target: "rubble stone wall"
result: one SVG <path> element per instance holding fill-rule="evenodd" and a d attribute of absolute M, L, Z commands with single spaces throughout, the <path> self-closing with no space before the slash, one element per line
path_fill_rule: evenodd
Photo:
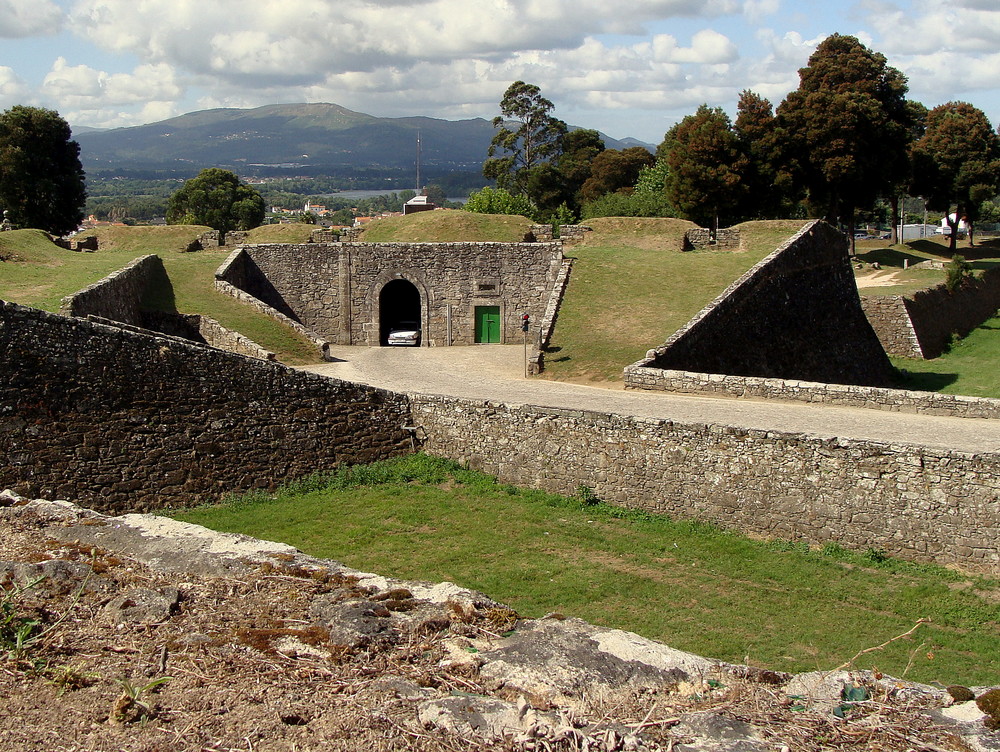
<path fill-rule="evenodd" d="M 846 237 L 830 226 L 818 220 L 807 224 L 800 232 L 752 268 L 666 341 L 636 365 L 674 370 L 873 386 L 891 386 L 894 370 L 861 308 L 853 271 L 848 258 Z"/>
<path fill-rule="evenodd" d="M 949 292 L 944 284 L 904 296 L 867 296 L 861 299 L 866 314 L 887 353 L 904 357 L 935 359 L 944 352 L 953 336 L 963 337 L 995 315 L 1000 307 L 1000 268 L 988 269 L 980 278 L 965 280 L 956 290 Z"/>
<path fill-rule="evenodd" d="M 754 535 L 821 543 L 831 540 L 856 549 L 876 548 L 909 559 L 957 565 L 965 569 L 995 572 L 1000 559 L 1000 454 L 974 455 L 878 442 L 819 438 L 798 433 L 751 430 L 721 425 L 685 424 L 602 413 L 411 395 L 413 418 L 428 453 L 457 460 L 509 482 L 571 495 L 584 485 L 606 502 L 683 519 L 699 519 Z"/>
<path fill-rule="evenodd" d="M 739 229 L 727 228 L 718 228 L 713 239 L 712 230 L 705 228 L 696 228 L 685 231 L 684 239 L 684 251 L 699 250 L 739 250 L 741 246 L 741 237 Z"/>
<path fill-rule="evenodd" d="M 148 255 L 136 259 L 121 269 L 80 291 L 64 298 L 61 302 L 60 312 L 64 315 L 80 317 L 97 316 L 142 327 L 141 300 L 148 285 L 158 276 L 166 276 L 162 261 L 157 255 Z"/>
<path fill-rule="evenodd" d="M 521 315 L 527 312 L 533 322 L 543 319 L 563 266 L 561 243 L 340 243 L 250 245 L 243 247 L 218 270 L 216 278 L 260 300 L 317 335 L 338 344 L 380 344 L 380 294 L 385 285 L 399 279 L 412 283 L 420 295 L 423 346 L 467 345 L 475 342 L 475 308 L 481 306 L 499 307 L 501 319 L 500 343 L 521 342 Z"/>
<path fill-rule="evenodd" d="M 969 418 L 1000 418 L 1000 399 L 917 391 L 790 380 L 735 376 L 660 369 L 631 365 L 624 369 L 625 388 L 695 394 L 709 394 L 727 397 L 797 401 L 859 407 L 894 412 L 903 412 Z"/>
<path fill-rule="evenodd" d="M 411 451 L 409 435 L 401 428 L 410 422 L 406 397 L 370 387 L 347 383 L 183 341 L 57 315 L 0 301 L 0 357 L 5 377 L 0 383 L 0 483 L 28 496 L 73 499 L 103 511 L 138 511 L 208 502 L 230 492 L 273 488 L 280 483 L 343 464 L 364 463 Z"/>

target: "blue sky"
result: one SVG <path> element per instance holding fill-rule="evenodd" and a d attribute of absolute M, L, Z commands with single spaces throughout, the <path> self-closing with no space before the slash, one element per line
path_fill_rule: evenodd
<path fill-rule="evenodd" d="M 574 125 L 599 129 L 616 138 L 631 136 L 657 144 L 672 124 L 704 103 L 734 112 L 739 91 L 750 88 L 777 103 L 798 84 L 797 73 L 819 41 L 833 32 L 855 35 L 908 76 L 911 97 L 931 107 L 957 98 L 978 105 L 996 123 L 1000 118 L 1000 0 L 632 0 L 627 5 L 595 0 L 239 0 L 0 0 L 0 108 L 26 103 L 56 109 L 74 126 L 114 127 L 140 124 L 212 107 L 247 107 L 286 102 L 333 102 L 355 110 L 383 116 L 493 117 L 505 87 L 518 78 L 538 85 L 555 106 L 555 115 Z"/>

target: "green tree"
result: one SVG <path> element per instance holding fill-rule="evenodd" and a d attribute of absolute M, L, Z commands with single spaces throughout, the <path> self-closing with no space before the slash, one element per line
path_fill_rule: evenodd
<path fill-rule="evenodd" d="M 964 217 L 969 225 L 969 244 L 974 244 L 973 225 L 982 202 L 996 195 L 1000 176 L 1000 139 L 984 113 L 970 104 L 962 102 L 950 102 L 932 109 L 927 115 L 924 134 L 913 146 L 914 190 L 924 197 L 929 208 L 944 212 L 951 227 L 950 247 L 953 253 L 956 247 L 958 223 Z"/>
<path fill-rule="evenodd" d="M 593 160 L 606 149 L 605 144 L 598 131 L 590 129 L 577 129 L 566 134 L 563 139 L 562 152 L 557 160 L 557 167 L 564 184 L 564 200 L 571 209 L 578 210 L 583 200 L 580 192 L 585 182 L 591 176 Z"/>
<path fill-rule="evenodd" d="M 244 183 L 232 172 L 218 168 L 208 168 L 201 171 L 196 177 L 189 180 L 169 199 L 167 213 L 167 223 L 172 224 L 197 224 L 209 226 L 224 233 L 234 230 L 249 230 L 262 224 L 265 216 L 265 202 L 257 191 Z"/>
<path fill-rule="evenodd" d="M 541 96 L 539 87 L 516 80 L 506 91 L 500 103 L 501 115 L 493 118 L 493 125 L 496 131 L 488 150 L 488 157 L 483 166 L 483 175 L 496 181 L 497 186 L 513 194 L 529 194 L 529 177 L 533 168 L 558 157 L 562 149 L 562 140 L 567 132 L 567 124 L 551 115 L 553 103 Z"/>
<path fill-rule="evenodd" d="M 0 114 L 0 210 L 7 210 L 13 226 L 41 229 L 55 235 L 64 235 L 78 228 L 84 216 L 83 209 L 86 202 L 85 177 L 79 157 L 79 145 L 71 139 L 70 125 L 54 111 L 34 107 L 16 106 Z"/>
<path fill-rule="evenodd" d="M 665 192 L 667 200 L 679 209 L 682 216 L 705 227 L 718 228 L 720 220 L 729 221 L 737 215 L 744 188 L 741 181 L 746 161 L 740 150 L 730 119 L 723 110 L 702 105 L 695 114 L 686 117 L 668 132 L 658 151 L 665 156 L 667 171 L 665 179 Z"/>
<path fill-rule="evenodd" d="M 902 73 L 888 65 L 884 55 L 870 51 L 856 37 L 834 34 L 822 41 L 800 73 L 800 87 L 788 95 L 777 111 L 777 128 L 785 148 L 782 161 L 788 164 L 798 186 L 806 195 L 812 211 L 832 223 L 846 222 L 853 234 L 855 208 L 869 208 L 880 195 L 886 195 L 908 172 L 907 135 L 909 119 L 906 103 L 907 82 Z"/>
<path fill-rule="evenodd" d="M 498 188 L 485 187 L 479 191 L 472 193 L 464 206 L 464 210 L 476 213 L 514 215 L 519 215 L 534 218 L 537 210 L 528 197 L 523 195 L 515 195 L 504 189 Z"/>
<path fill-rule="evenodd" d="M 739 219 L 772 219 L 788 217 L 795 213 L 791 175 L 784 169 L 780 155 L 779 133 L 776 127 L 776 120 L 771 102 L 748 89 L 740 93 L 736 119 L 733 126 L 738 148 L 745 158 L 742 173 L 743 188 L 739 213 Z"/>
<path fill-rule="evenodd" d="M 585 201 L 592 201 L 605 194 L 614 192 L 631 193 L 643 168 L 655 165 L 656 158 L 644 147 L 630 147 L 622 150 L 604 150 L 595 157 L 591 166 L 591 174 L 580 189 L 580 196 Z"/>

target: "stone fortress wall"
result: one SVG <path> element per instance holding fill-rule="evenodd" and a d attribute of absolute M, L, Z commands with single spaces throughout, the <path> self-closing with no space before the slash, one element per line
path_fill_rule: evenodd
<path fill-rule="evenodd" d="M 870 386 L 889 386 L 892 381 L 892 366 L 861 309 L 844 235 L 819 220 L 807 224 L 782 246 L 758 263 L 660 346 L 650 351 L 637 367 Z"/>
<path fill-rule="evenodd" d="M 878 548 L 897 556 L 996 573 L 1000 558 L 1000 454 L 975 455 L 869 441 L 822 438 L 799 433 L 756 430 L 526 405 L 513 405 L 435 396 L 409 395 L 413 417 L 426 452 L 456 460 L 506 481 L 572 496 L 583 485 L 609 503 L 685 519 L 699 519 L 753 535 L 822 543 L 832 540 L 855 549 Z"/>
<path fill-rule="evenodd" d="M 250 245 L 239 248 L 217 272 L 217 282 L 251 295 L 320 338 L 339 344 L 378 345 L 380 333 L 380 295 L 388 283 L 404 279 L 415 287 L 420 297 L 420 313 L 424 346 L 474 345 L 476 307 L 499 307 L 501 344 L 522 342 L 521 316 L 527 312 L 535 326 L 543 318 L 557 289 L 564 262 L 561 243 L 338 243 Z"/>
<path fill-rule="evenodd" d="M 1000 268 L 991 268 L 978 278 L 965 280 L 955 291 L 949 292 L 944 284 L 904 296 L 866 296 L 861 299 L 864 311 L 888 354 L 913 358 L 936 358 L 944 352 L 953 336 L 963 337 L 991 317 L 995 316 L 1000 305 Z"/>
<path fill-rule="evenodd" d="M 225 493 L 267 488 L 342 463 L 368 462 L 412 450 L 409 435 L 402 427 L 410 420 L 406 397 L 373 388 L 342 382 L 166 336 L 57 315 L 0 301 L 0 358 L 5 374 L 0 390 L 0 485 L 34 496 L 71 499 L 104 511 L 137 511 L 217 500 Z"/>
<path fill-rule="evenodd" d="M 103 511 L 134 511 L 202 503 L 235 492 L 275 485 L 344 463 L 367 462 L 421 449 L 498 475 L 505 481 L 571 494 L 584 485 L 610 503 L 710 521 L 752 534 L 884 549 L 891 554 L 992 572 L 1000 562 L 1000 454 L 970 454 L 715 425 L 686 424 L 597 413 L 393 393 L 330 379 L 172 338 L 0 303 L 0 358 L 7 375 L 0 387 L 0 485 L 26 495 L 70 498 Z"/>

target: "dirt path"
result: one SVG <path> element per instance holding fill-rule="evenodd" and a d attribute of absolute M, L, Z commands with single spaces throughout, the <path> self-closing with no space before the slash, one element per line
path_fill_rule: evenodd
<path fill-rule="evenodd" d="M 494 346 L 431 348 L 380 348 L 335 346 L 330 353 L 340 361 L 304 367 L 308 371 L 397 391 L 436 394 L 509 403 L 580 409 L 672 420 L 682 423 L 724 424 L 757 429 L 802 433 L 825 438 L 840 437 L 974 452 L 1000 452 L 1000 420 L 952 418 L 800 403 L 678 395 L 652 392 L 620 391 L 620 384 L 604 388 L 549 381 L 538 377 L 524 378 L 522 346 Z"/>
<path fill-rule="evenodd" d="M 860 289 L 865 288 L 891 286 L 898 284 L 898 271 L 882 270 L 878 270 L 863 274 L 856 275 L 857 287 Z"/>

